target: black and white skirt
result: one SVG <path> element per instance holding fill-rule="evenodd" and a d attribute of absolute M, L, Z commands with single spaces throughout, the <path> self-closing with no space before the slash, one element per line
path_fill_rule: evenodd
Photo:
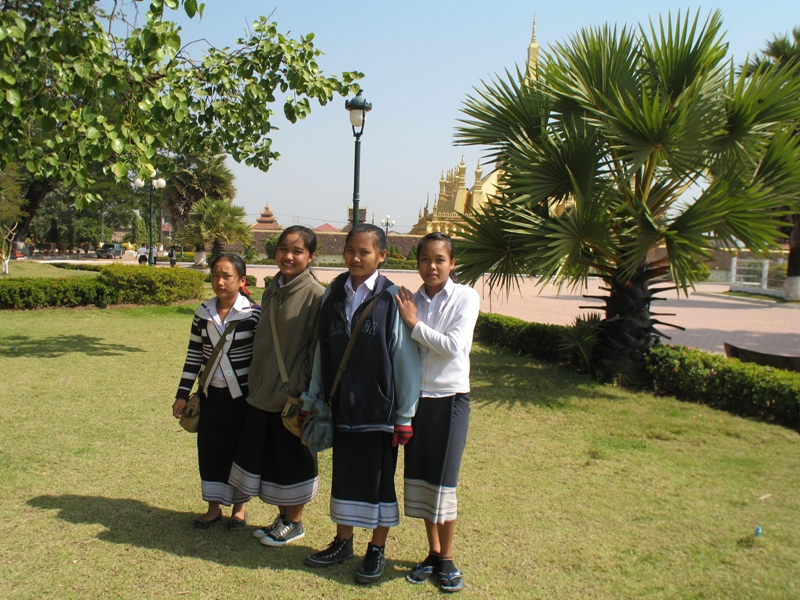
<path fill-rule="evenodd" d="M 301 443 L 300 439 L 285 428 L 279 413 L 270 413 L 248 405 L 246 418 L 228 482 L 248 497 L 257 496 L 266 503 L 278 506 L 292 506 L 306 503 L 312 500 L 318 492 L 318 476 L 316 455 Z"/>
<path fill-rule="evenodd" d="M 205 502 L 217 502 L 225 506 L 245 501 L 247 496 L 233 488 L 228 482 L 231 468 L 248 406 L 244 397 L 232 399 L 228 388 L 218 388 L 209 386 L 207 396 L 202 399 L 200 407 L 201 413 L 198 427 L 197 444 L 202 497 Z"/>
<path fill-rule="evenodd" d="M 457 500 L 456 493 L 459 471 L 467 437 L 470 411 L 469 394 L 457 394 L 446 398 L 421 398 L 413 422 L 414 435 L 405 447 L 404 456 L 405 467 L 404 478 L 404 507 L 406 516 L 425 519 L 433 523 L 447 523 L 457 518 Z"/>
<path fill-rule="evenodd" d="M 333 468 L 330 507 L 330 515 L 333 521 L 342 525 L 372 529 L 379 527 L 392 527 L 399 524 L 399 509 L 397 501 L 394 478 L 397 464 L 398 449 L 391 446 L 392 434 L 385 432 L 365 432 L 353 433 L 336 431 L 334 437 L 332 463 Z"/>

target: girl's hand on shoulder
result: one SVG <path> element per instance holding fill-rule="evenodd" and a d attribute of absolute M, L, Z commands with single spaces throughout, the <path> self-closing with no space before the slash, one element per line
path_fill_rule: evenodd
<path fill-rule="evenodd" d="M 179 419 L 184 411 L 187 401 L 179 398 L 176 398 L 175 402 L 173 403 L 172 410 L 174 418 Z"/>
<path fill-rule="evenodd" d="M 399 292 L 395 296 L 395 297 L 400 315 L 403 320 L 412 330 L 418 322 L 416 305 L 411 291 L 404 287 L 400 287 Z"/>

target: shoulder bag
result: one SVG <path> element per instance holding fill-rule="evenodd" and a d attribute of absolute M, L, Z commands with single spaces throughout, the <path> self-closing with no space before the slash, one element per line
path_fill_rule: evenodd
<path fill-rule="evenodd" d="M 330 399 L 334 397 L 338 390 L 339 384 L 355 342 L 357 336 L 365 319 L 371 311 L 377 299 L 377 295 L 365 308 L 352 333 L 333 382 L 328 401 L 324 402 L 316 401 L 303 425 L 302 436 L 302 443 L 314 452 L 319 452 L 329 448 L 333 445 L 334 424 Z"/>
<path fill-rule="evenodd" d="M 271 329 L 276 357 L 279 369 L 281 380 L 287 395 L 287 399 L 281 414 L 283 424 L 286 429 L 298 437 L 302 435 L 301 429 L 298 425 L 298 416 L 302 409 L 303 403 L 301 399 L 292 395 L 289 389 L 289 379 L 282 354 L 277 328 L 277 299 L 274 295 L 270 300 L 270 313 Z"/>
<path fill-rule="evenodd" d="M 207 363 L 203 366 L 202 371 L 197 381 L 197 389 L 190 396 L 180 418 L 179 423 L 183 429 L 191 433 L 197 433 L 198 429 L 200 414 L 200 404 L 206 388 L 206 383 L 212 372 L 212 368 L 216 366 L 217 359 L 225 343 L 227 335 L 236 327 L 239 321 L 235 320 L 228 324 L 216 345 Z M 211 368 L 207 367 L 211 364 Z"/>

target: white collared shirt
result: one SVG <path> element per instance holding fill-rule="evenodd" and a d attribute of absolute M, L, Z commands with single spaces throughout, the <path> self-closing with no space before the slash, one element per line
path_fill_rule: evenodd
<path fill-rule="evenodd" d="M 210 303 L 209 312 L 211 319 L 220 335 L 224 333 L 225 327 L 230 318 L 234 314 L 241 313 L 243 309 L 246 298 L 241 294 L 239 294 L 234 304 L 228 313 L 224 322 L 220 317 L 217 311 L 217 302 Z M 219 361 L 209 384 L 212 387 L 224 388 L 228 385 L 222 369 L 222 361 Z"/>
<path fill-rule="evenodd" d="M 377 270 L 371 276 L 354 290 L 352 286 L 352 276 L 348 277 L 345 283 L 345 315 L 347 320 L 348 332 L 351 326 L 352 317 L 357 308 L 361 305 L 369 294 L 374 289 L 379 273 Z"/>
<path fill-rule="evenodd" d="M 412 337 L 419 345 L 422 380 L 421 395 L 427 397 L 444 397 L 459 393 L 468 393 L 470 389 L 469 379 L 470 367 L 469 355 L 471 348 L 474 330 L 480 308 L 480 297 L 474 289 L 448 280 L 443 289 L 432 298 L 427 297 L 424 284 L 414 295 L 419 322 L 412 331 Z"/>

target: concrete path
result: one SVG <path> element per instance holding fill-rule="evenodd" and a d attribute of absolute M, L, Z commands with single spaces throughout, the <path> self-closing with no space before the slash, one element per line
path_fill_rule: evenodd
<path fill-rule="evenodd" d="M 765 300 L 742 299 L 723 295 L 730 287 L 724 283 L 702 283 L 687 297 L 677 297 L 675 290 L 659 294 L 667 300 L 653 303 L 653 313 L 671 313 L 656 319 L 684 327 L 685 331 L 662 326 L 661 331 L 672 339 L 665 343 L 688 346 L 711 352 L 724 354 L 723 342 L 767 353 L 800 357 L 800 305 L 778 303 Z M 590 280 L 588 290 L 563 289 L 560 295 L 552 285 L 540 290 L 536 284 L 536 280 L 526 279 L 519 290 L 510 294 L 490 293 L 488 288 L 479 283 L 476 287 L 482 298 L 482 311 L 498 313 L 536 322 L 566 325 L 572 324 L 578 314 L 590 312 L 593 306 L 598 312 L 603 304 L 598 300 L 584 298 L 583 295 L 604 295 L 597 280 Z M 416 290 L 420 284 L 419 275 L 413 271 L 386 271 L 386 276 L 396 283 Z M 250 266 L 247 273 L 260 278 L 277 273 L 277 267 Z M 321 281 L 330 281 L 343 270 L 339 269 L 316 268 L 315 273 Z"/>
<path fill-rule="evenodd" d="M 685 331 L 664 326 L 660 330 L 672 339 L 663 340 L 669 344 L 689 346 L 711 352 L 724 354 L 724 342 L 761 352 L 791 356 L 800 356 L 800 304 L 787 304 L 761 300 L 739 298 L 723 295 L 730 287 L 725 283 L 701 283 L 688 297 L 676 295 L 674 290 L 659 295 L 666 300 L 653 303 L 653 313 L 670 313 L 657 317 L 661 321 L 685 327 Z M 599 280 L 589 280 L 588 289 L 579 290 L 563 289 L 560 295 L 552 285 L 540 290 L 536 280 L 525 278 L 518 290 L 508 294 L 495 292 L 490 294 L 488 287 L 479 282 L 476 288 L 482 296 L 481 310 L 515 317 L 534 322 L 567 325 L 572 324 L 578 315 L 592 310 L 599 311 L 602 304 L 599 300 L 585 298 L 584 295 L 605 295 L 599 288 Z M 384 272 L 395 283 L 416 290 L 422 281 L 416 271 L 389 271 Z M 264 276 L 277 274 L 277 267 L 250 265 L 247 273 L 256 276 L 260 284 Z M 344 270 L 317 267 L 314 271 L 320 281 L 328 282 Z M 109 263 L 101 261 L 84 259 L 80 262 Z M 179 263 L 186 267 L 190 263 Z"/>

